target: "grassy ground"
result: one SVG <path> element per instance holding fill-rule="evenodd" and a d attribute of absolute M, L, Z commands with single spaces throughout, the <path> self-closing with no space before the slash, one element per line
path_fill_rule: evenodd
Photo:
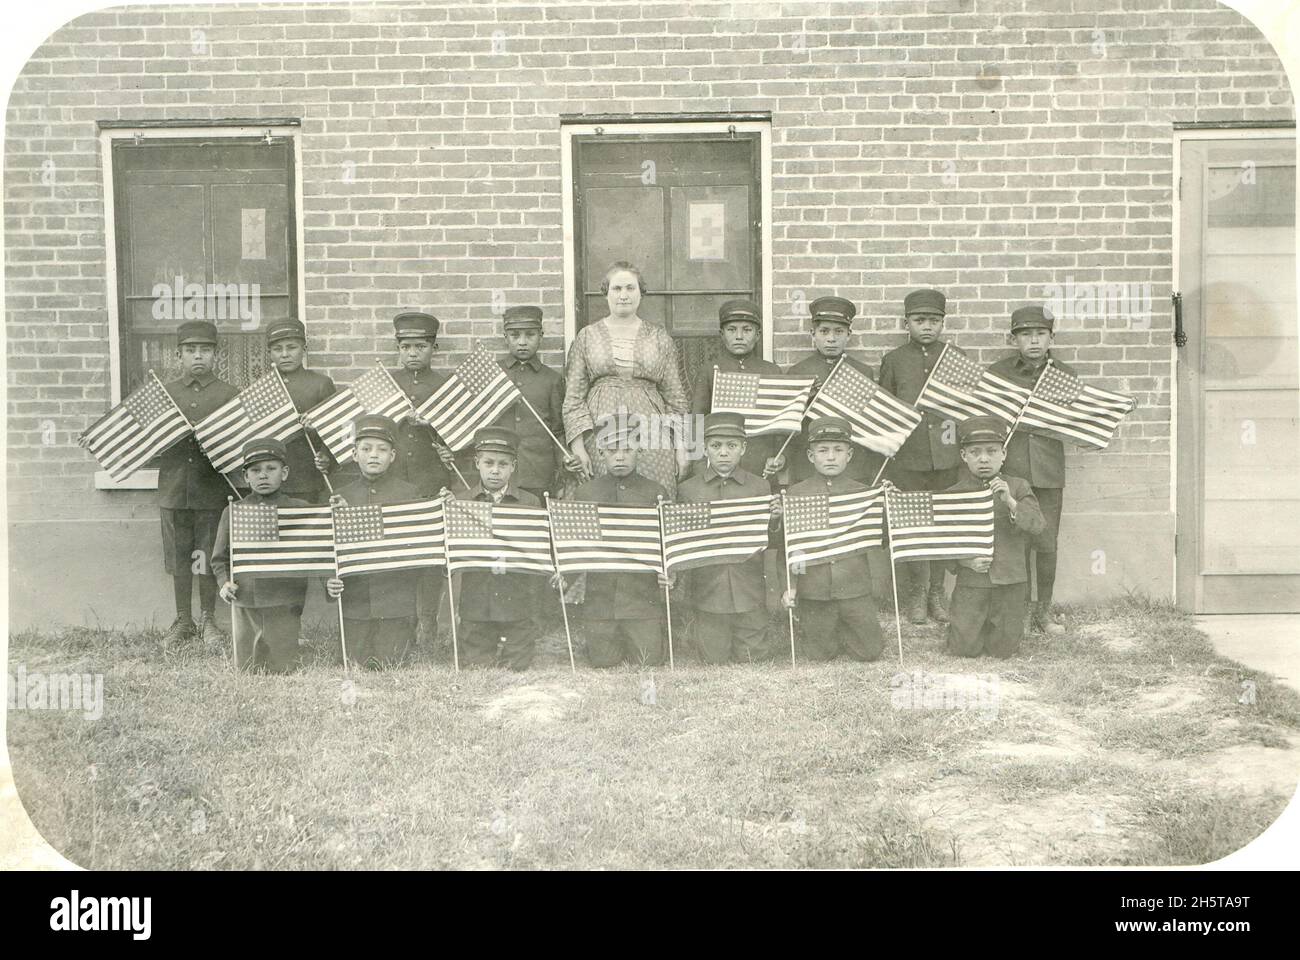
<path fill-rule="evenodd" d="M 905 666 L 889 654 L 876 664 L 766 665 L 706 668 L 681 655 L 675 671 L 569 669 L 562 636 L 549 635 L 532 672 L 451 672 L 440 653 L 410 668 L 361 676 L 349 687 L 324 640 L 307 670 L 288 677 L 235 676 L 220 653 L 191 648 L 164 650 L 157 632 L 76 631 L 12 637 L 9 669 L 104 673 L 105 708 L 98 722 L 63 711 L 9 711 L 9 750 L 17 789 L 37 829 L 70 859 L 88 868 L 457 868 L 892 867 L 1002 864 L 1163 864 L 1211 862 L 1241 847 L 1268 826 L 1284 807 L 1300 772 L 1300 697 L 1213 654 L 1206 639 L 1173 609 L 1130 600 L 1101 609 L 1070 611 L 1064 638 L 1030 638 L 1016 659 L 964 661 L 942 655 L 939 628 L 907 628 Z M 910 694 L 916 673 L 965 675 L 945 704 Z"/>

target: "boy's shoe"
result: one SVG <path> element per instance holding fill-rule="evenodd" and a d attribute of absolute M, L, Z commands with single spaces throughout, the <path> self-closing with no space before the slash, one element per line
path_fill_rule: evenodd
<path fill-rule="evenodd" d="M 217 625 L 212 614 L 204 613 L 201 618 L 199 629 L 202 641 L 207 645 L 218 647 L 224 646 L 227 640 L 226 636 Z"/>
<path fill-rule="evenodd" d="M 1062 635 L 1065 631 L 1064 625 L 1051 616 L 1050 611 L 1046 610 L 1039 604 L 1035 603 L 1031 605 L 1029 616 L 1030 627 L 1034 632 L 1052 635 Z"/>
<path fill-rule="evenodd" d="M 192 639 L 195 634 L 195 625 L 191 617 L 178 617 L 164 634 L 163 641 L 167 644 L 179 643 Z"/>
<path fill-rule="evenodd" d="M 946 598 L 943 587 L 937 584 L 930 584 L 927 596 L 927 604 L 929 615 L 937 622 L 946 624 L 949 620 Z"/>
<path fill-rule="evenodd" d="M 927 597 L 926 584 L 918 582 L 908 584 L 908 598 L 905 602 L 907 607 L 909 622 L 920 625 L 927 623 Z"/>

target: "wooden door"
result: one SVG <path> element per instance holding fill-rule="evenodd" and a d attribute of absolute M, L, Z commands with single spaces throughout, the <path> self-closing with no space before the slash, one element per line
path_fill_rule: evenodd
<path fill-rule="evenodd" d="M 1300 612 L 1300 403 L 1296 298 L 1295 145 L 1294 136 L 1282 139 L 1183 140 L 1181 148 L 1180 280 L 1187 344 L 1178 351 L 1177 581 L 1179 605 L 1196 613 Z"/>

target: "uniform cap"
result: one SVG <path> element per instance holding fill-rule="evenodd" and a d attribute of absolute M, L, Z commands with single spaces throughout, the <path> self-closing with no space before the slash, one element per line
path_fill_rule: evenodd
<path fill-rule="evenodd" d="M 257 462 L 265 460 L 278 460 L 282 463 L 287 462 L 288 456 L 285 444 L 280 440 L 273 437 L 251 439 L 243 445 L 242 452 L 243 465 L 246 468 Z"/>
<path fill-rule="evenodd" d="M 719 327 L 723 326 L 729 322 L 736 321 L 750 322 L 761 327 L 761 311 L 757 304 L 745 299 L 733 299 L 723 303 L 719 309 Z"/>
<path fill-rule="evenodd" d="M 944 316 L 946 312 L 946 298 L 942 292 L 931 289 L 920 289 L 910 292 L 904 299 L 904 315 L 909 316 L 915 313 L 929 313 Z"/>
<path fill-rule="evenodd" d="M 1054 329 L 1054 315 L 1050 309 L 1040 305 L 1022 306 L 1013 312 L 1011 318 L 1011 332 L 1014 333 L 1021 329 L 1036 327 L 1043 327 L 1050 331 Z"/>
<path fill-rule="evenodd" d="M 728 412 L 709 413 L 704 417 L 703 434 L 705 440 L 715 436 L 745 438 L 744 419 L 743 414 Z"/>
<path fill-rule="evenodd" d="M 280 340 L 294 338 L 301 340 L 305 343 L 306 339 L 305 326 L 298 320 L 293 317 L 272 321 L 267 327 L 266 335 L 268 345 Z"/>
<path fill-rule="evenodd" d="M 177 331 L 177 340 L 178 346 L 188 343 L 207 343 L 215 345 L 217 341 L 217 330 L 215 325 L 208 321 L 187 321 L 179 325 Z"/>
<path fill-rule="evenodd" d="M 354 419 L 354 437 L 357 442 L 366 437 L 376 438 L 385 440 L 391 444 L 396 445 L 397 425 L 391 418 L 377 414 L 365 414 Z"/>
<path fill-rule="evenodd" d="M 856 314 L 856 308 L 849 300 L 836 296 L 825 296 L 814 300 L 810 306 L 811 319 L 814 325 L 819 322 L 828 321 L 842 323 L 851 327 L 852 321 Z"/>
<path fill-rule="evenodd" d="M 973 443 L 990 442 L 1003 443 L 1007 436 L 1007 425 L 999 419 L 991 416 L 975 416 L 967 419 L 958 424 L 957 428 L 959 444 L 963 445 Z"/>
<path fill-rule="evenodd" d="M 473 442 L 473 449 L 477 452 L 501 452 L 514 455 L 517 451 L 518 437 L 514 431 L 503 427 L 490 426 L 482 428 L 476 432 Z"/>
<path fill-rule="evenodd" d="M 507 331 L 514 329 L 542 329 L 543 312 L 540 307 L 529 305 L 513 306 L 506 309 L 503 316 L 503 329 Z"/>
<path fill-rule="evenodd" d="M 834 417 L 824 417 L 813 420 L 808 429 L 808 445 L 821 441 L 835 441 L 852 442 L 852 433 L 850 425 L 845 419 Z"/>
<path fill-rule="evenodd" d="M 430 314 L 416 311 L 400 313 L 393 320 L 396 338 L 400 340 L 404 338 L 412 338 L 433 339 L 437 336 L 440 324 L 437 318 Z"/>

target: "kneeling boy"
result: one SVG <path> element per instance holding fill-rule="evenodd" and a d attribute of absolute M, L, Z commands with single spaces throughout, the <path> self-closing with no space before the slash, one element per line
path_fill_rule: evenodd
<path fill-rule="evenodd" d="M 871 577 L 866 553 L 834 558 L 808 566 L 793 578 L 791 588 L 783 596 L 784 605 L 794 607 L 797 596 L 803 651 L 812 660 L 830 660 L 843 650 L 856 660 L 874 661 L 882 654 L 883 640 L 871 591 Z M 868 488 L 860 482 L 849 478 L 844 474 L 854 454 L 850 424 L 842 418 L 815 419 L 808 428 L 807 458 L 816 472 L 815 476 L 792 485 L 787 492 L 794 496 L 829 495 L 858 492 Z"/>
<path fill-rule="evenodd" d="M 947 492 L 958 492 L 991 489 L 994 494 L 994 549 L 992 557 L 957 560 L 956 583 L 950 603 L 946 647 L 948 653 L 971 657 L 987 654 L 1005 659 L 1018 651 L 1022 640 L 1029 587 L 1025 557 L 1027 541 L 1045 530 L 1045 521 L 1034 493 L 1027 480 L 999 474 L 1004 461 L 1005 424 L 993 417 L 973 417 L 957 426 L 962 464 L 958 481 Z"/>
<path fill-rule="evenodd" d="M 234 664 L 237 669 L 284 673 L 296 668 L 300 660 L 299 642 L 301 619 L 307 586 L 307 579 L 289 577 L 234 579 L 230 573 L 230 506 L 220 516 L 213 550 L 212 569 L 220 588 L 220 597 L 232 605 L 232 626 L 234 637 Z M 287 445 L 273 437 L 248 441 L 243 448 L 244 474 L 251 491 L 240 503 L 291 507 L 307 505 L 305 501 L 289 497 L 281 489 L 290 474 Z"/>

